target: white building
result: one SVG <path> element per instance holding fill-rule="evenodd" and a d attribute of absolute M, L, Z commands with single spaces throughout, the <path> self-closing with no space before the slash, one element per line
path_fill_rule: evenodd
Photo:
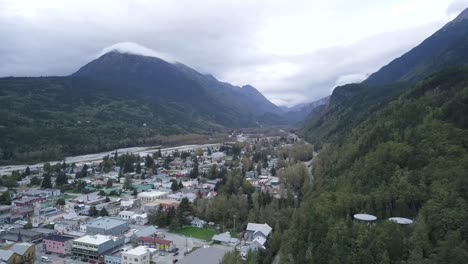
<path fill-rule="evenodd" d="M 131 218 L 135 213 L 131 211 L 123 211 L 119 212 L 119 218 L 126 220 L 130 220 Z"/>
<path fill-rule="evenodd" d="M 145 246 L 139 246 L 137 247 L 129 250 L 122 253 L 122 259 L 121 263 L 124 264 L 149 264 L 151 260 L 151 255 L 153 251 L 154 253 L 154 249 L 151 249 Z"/>
<path fill-rule="evenodd" d="M 151 191 L 149 192 L 142 192 L 138 194 L 138 198 L 144 203 L 148 203 L 153 202 L 159 199 L 162 199 L 168 196 L 168 192 L 156 191 Z"/>
<path fill-rule="evenodd" d="M 131 217 L 131 221 L 136 224 L 139 225 L 144 225 L 148 223 L 149 222 L 148 218 L 148 215 L 145 213 L 141 214 L 135 214 Z"/>

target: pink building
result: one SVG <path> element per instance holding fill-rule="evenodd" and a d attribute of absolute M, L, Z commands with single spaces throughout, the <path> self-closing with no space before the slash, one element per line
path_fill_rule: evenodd
<path fill-rule="evenodd" d="M 51 234 L 50 234 L 43 238 L 43 246 L 45 251 L 47 251 L 59 254 L 70 254 L 71 252 L 71 246 L 73 238 L 71 237 L 59 235 Z"/>

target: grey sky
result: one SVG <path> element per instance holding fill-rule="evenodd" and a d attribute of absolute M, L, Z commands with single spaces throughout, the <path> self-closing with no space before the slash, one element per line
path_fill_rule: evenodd
<path fill-rule="evenodd" d="M 278 105 L 291 105 L 320 98 L 329 94 L 336 85 L 360 80 L 419 43 L 468 6 L 468 0 L 298 0 L 294 1 L 272 0 L 255 1 L 215 0 L 114 1 L 109 0 L 91 1 L 26 1 L 0 0 L 0 76 L 23 76 L 68 75 L 101 53 L 106 47 L 123 42 L 133 42 L 153 50 L 156 54 L 179 61 L 202 72 L 211 73 L 219 79 L 238 85 L 251 84 L 261 91 L 269 99 Z"/>

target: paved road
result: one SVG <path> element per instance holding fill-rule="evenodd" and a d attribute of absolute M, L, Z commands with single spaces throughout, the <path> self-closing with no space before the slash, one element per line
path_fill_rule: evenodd
<path fill-rule="evenodd" d="M 104 156 L 108 155 L 112 155 L 116 150 L 111 151 L 96 153 L 70 157 L 65 158 L 66 163 L 91 162 L 101 160 Z M 148 147 L 136 147 L 116 149 L 118 153 L 130 153 L 143 155 L 155 153 L 159 148 L 159 146 L 152 146 Z M 38 163 L 36 164 L 12 165 L 0 166 L 0 175 L 5 175 L 9 174 L 14 170 L 24 170 L 28 165 L 31 169 L 38 168 L 42 168 L 44 163 Z M 161 151 L 162 153 L 176 151 L 174 150 L 183 151 L 187 151 L 196 149 L 201 148 L 220 146 L 219 142 L 214 144 L 188 145 L 176 146 L 178 147 L 162 148 Z M 49 163 L 54 164 L 63 161 L 49 161 Z"/>

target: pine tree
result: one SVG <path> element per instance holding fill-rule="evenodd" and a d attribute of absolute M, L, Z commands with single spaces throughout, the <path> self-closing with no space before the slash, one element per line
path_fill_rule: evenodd
<path fill-rule="evenodd" d="M 56 186 L 61 186 L 68 183 L 68 179 L 65 173 L 64 172 L 60 172 L 57 177 L 56 180 Z"/>
<path fill-rule="evenodd" d="M 89 210 L 89 216 L 97 216 L 98 214 L 98 212 L 95 206 L 91 206 Z"/>
<path fill-rule="evenodd" d="M 107 188 L 111 188 L 113 186 L 113 182 L 111 178 L 110 177 L 107 181 L 106 186 Z"/>
<path fill-rule="evenodd" d="M 44 173 L 43 175 L 43 179 L 41 183 L 41 188 L 44 189 L 52 188 L 51 178 L 49 173 Z"/>
<path fill-rule="evenodd" d="M 123 185 L 123 189 L 130 190 L 128 189 L 132 189 L 132 180 L 130 176 L 128 174 L 125 178 L 124 184 Z"/>
<path fill-rule="evenodd" d="M 105 207 L 103 207 L 99 213 L 100 216 L 104 217 L 105 216 L 109 216 L 109 215 Z"/>

